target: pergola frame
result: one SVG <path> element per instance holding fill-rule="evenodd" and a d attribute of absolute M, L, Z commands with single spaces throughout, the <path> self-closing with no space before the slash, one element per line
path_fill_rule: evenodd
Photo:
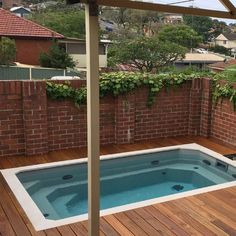
<path fill-rule="evenodd" d="M 128 8 L 164 12 L 184 14 L 215 17 L 220 18 L 236 19 L 236 9 L 230 0 L 219 0 L 227 11 L 209 10 L 198 8 L 192 8 L 169 5 L 127 0 L 67 0 L 68 4 L 79 3 L 86 3 L 85 13 L 86 11 L 86 39 L 87 61 L 87 109 L 88 143 L 88 196 L 89 236 L 98 236 L 99 234 L 100 187 L 100 166 L 99 162 L 100 150 L 100 143 L 99 138 L 100 134 L 99 129 L 99 56 L 98 46 L 99 42 L 98 33 L 99 28 L 98 25 L 98 7 L 99 5 L 115 7 Z"/>

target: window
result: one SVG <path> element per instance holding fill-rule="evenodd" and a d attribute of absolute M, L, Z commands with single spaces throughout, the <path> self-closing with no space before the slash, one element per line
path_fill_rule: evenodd
<path fill-rule="evenodd" d="M 223 40 L 223 43 L 224 45 L 227 44 L 227 40 Z"/>

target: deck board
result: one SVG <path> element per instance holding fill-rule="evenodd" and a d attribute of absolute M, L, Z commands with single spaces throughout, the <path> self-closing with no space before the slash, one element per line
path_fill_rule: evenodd
<path fill-rule="evenodd" d="M 142 236 L 149 235 L 154 236 L 158 235 L 175 236 L 204 235 L 209 236 L 213 235 L 226 236 L 236 236 L 236 187 L 235 187 L 202 194 L 136 209 L 101 217 L 100 228 L 100 236 L 129 236 L 138 235 Z M 21 207 L 16 200 L 13 194 L 1 175 L 0 180 L 0 236 L 87 236 L 87 221 L 72 224 L 42 231 L 36 232 Z M 179 137 L 177 138 L 169 138 L 152 140 L 145 142 L 126 145 L 110 145 L 101 148 L 101 154 L 106 154 L 137 150 L 190 143 L 197 143 L 222 154 L 228 154 L 236 152 L 236 149 L 224 146 L 218 143 L 214 140 L 206 139 L 202 137 Z M 0 159 L 0 168 L 2 169 L 28 165 L 45 163 L 86 157 L 86 148 L 74 149 L 49 153 L 48 155 L 28 157 L 22 156 L 5 157 Z"/>

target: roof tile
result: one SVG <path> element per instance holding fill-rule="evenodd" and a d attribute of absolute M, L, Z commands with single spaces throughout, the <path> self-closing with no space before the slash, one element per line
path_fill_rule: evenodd
<path fill-rule="evenodd" d="M 56 32 L 42 26 L 29 20 L 16 16 L 17 15 L 11 13 L 6 10 L 0 8 L 0 36 L 9 36 L 26 37 L 30 37 L 51 38 L 64 38 L 64 36 Z"/>

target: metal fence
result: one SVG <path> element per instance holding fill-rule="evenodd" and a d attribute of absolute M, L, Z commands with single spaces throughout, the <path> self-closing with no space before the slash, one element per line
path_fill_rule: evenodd
<path fill-rule="evenodd" d="M 45 79 L 49 79 L 54 76 L 80 76 L 82 72 L 79 71 L 58 69 L 44 68 L 27 67 L 7 66 L 0 66 L 0 80 L 30 80 Z"/>

